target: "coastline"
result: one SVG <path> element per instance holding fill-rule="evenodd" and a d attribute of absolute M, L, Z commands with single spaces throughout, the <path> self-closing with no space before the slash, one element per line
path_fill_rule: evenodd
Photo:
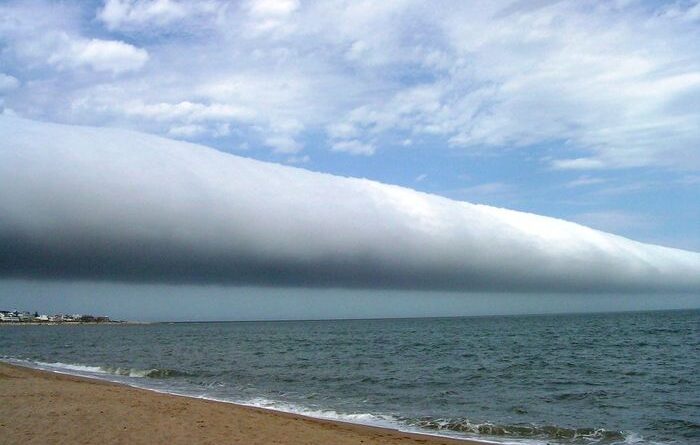
<path fill-rule="evenodd" d="M 154 324 L 151 322 L 127 321 L 94 322 L 60 322 L 42 321 L 40 322 L 34 321 L 28 322 L 1 322 L 0 327 L 5 326 L 9 327 L 24 326 L 70 326 L 93 325 L 115 326 L 120 325 L 137 325 Z"/>
<path fill-rule="evenodd" d="M 385 444 L 408 445 L 412 444 L 435 445 L 483 445 L 487 442 L 402 432 L 391 429 L 332 420 L 318 419 L 302 415 L 224 402 L 163 393 L 112 382 L 41 370 L 0 362 L 0 392 L 2 399 L 0 406 L 0 435 L 6 443 L 106 443 L 181 444 L 204 443 L 263 444 L 355 444 L 374 445 Z"/>

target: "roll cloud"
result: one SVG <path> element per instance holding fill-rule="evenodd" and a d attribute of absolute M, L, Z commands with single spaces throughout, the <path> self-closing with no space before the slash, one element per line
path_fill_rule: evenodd
<path fill-rule="evenodd" d="M 199 145 L 124 130 L 43 123 L 2 114 L 0 128 L 0 276 L 39 279 L 76 279 L 138 282 L 205 283 L 243 285 L 460 290 L 589 292 L 594 291 L 700 291 L 700 254 L 637 242 L 558 219 L 459 201 L 364 179 L 341 177 L 239 157 Z"/>

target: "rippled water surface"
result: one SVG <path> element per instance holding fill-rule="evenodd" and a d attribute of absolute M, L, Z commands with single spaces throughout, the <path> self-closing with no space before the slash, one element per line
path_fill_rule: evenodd
<path fill-rule="evenodd" d="M 0 328 L 0 356 L 39 367 L 117 380 L 155 389 L 252 404 L 313 415 L 434 433 L 474 437 L 505 442 L 567 443 L 634 443 L 699 444 L 700 436 L 700 310 L 644 313 L 333 321 L 195 323 L 97 326 L 24 326 Z"/>

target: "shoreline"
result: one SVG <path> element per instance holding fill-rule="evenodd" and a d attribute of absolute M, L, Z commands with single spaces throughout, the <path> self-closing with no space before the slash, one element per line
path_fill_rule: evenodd
<path fill-rule="evenodd" d="M 407 445 L 412 444 L 435 445 L 485 445 L 493 442 L 453 438 L 427 434 L 403 432 L 399 430 L 344 421 L 323 419 L 271 409 L 168 393 L 131 386 L 126 384 L 54 371 L 47 371 L 0 361 L 0 392 L 3 402 L 0 406 L 0 436 L 12 443 L 184 443 L 297 444 L 356 444 L 371 445 L 388 444 Z"/>
<path fill-rule="evenodd" d="M 92 325 L 104 325 L 108 326 L 129 325 L 137 325 L 154 324 L 151 322 L 127 321 L 94 322 L 62 322 L 40 321 L 42 322 L 33 321 L 31 322 L 0 322 L 0 327 L 5 326 L 69 326 Z"/>

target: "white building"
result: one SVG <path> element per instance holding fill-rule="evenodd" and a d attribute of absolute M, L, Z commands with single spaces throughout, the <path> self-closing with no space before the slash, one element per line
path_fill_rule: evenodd
<path fill-rule="evenodd" d="M 3 311 L 0 311 L 0 322 L 18 322 L 21 320 L 16 312 Z"/>

